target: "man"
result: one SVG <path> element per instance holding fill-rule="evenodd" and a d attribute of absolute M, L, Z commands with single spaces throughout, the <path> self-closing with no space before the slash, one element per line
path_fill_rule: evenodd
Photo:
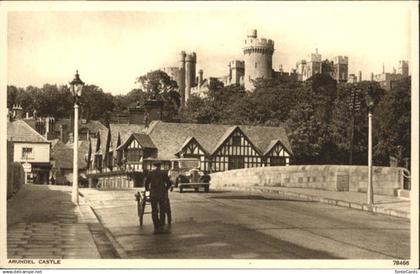
<path fill-rule="evenodd" d="M 152 210 L 152 218 L 154 226 L 154 234 L 158 234 L 164 231 L 162 230 L 165 218 L 167 198 L 167 187 L 170 183 L 169 177 L 167 175 L 161 168 L 161 162 L 154 162 L 155 170 L 150 171 L 146 178 L 145 189 L 150 192 L 150 199 Z"/>

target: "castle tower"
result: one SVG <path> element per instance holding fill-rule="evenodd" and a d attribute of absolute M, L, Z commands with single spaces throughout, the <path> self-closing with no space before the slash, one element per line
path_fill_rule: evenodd
<path fill-rule="evenodd" d="M 245 66 L 244 61 L 236 60 L 234 60 L 229 62 L 229 74 L 230 78 L 229 80 L 229 84 L 240 84 L 240 80 L 242 76 L 243 78 L 245 71 Z"/>
<path fill-rule="evenodd" d="M 180 66 L 178 82 L 179 91 L 181 99 L 181 105 L 182 107 L 185 106 L 185 101 L 186 103 L 185 96 L 185 78 L 186 62 L 186 53 L 183 51 L 182 50 L 179 56 L 180 58 Z"/>
<path fill-rule="evenodd" d="M 335 57 L 334 58 L 334 62 L 335 80 L 338 82 L 347 82 L 348 78 L 348 57 L 346 56 L 337 56 Z"/>
<path fill-rule="evenodd" d="M 318 53 L 318 49 L 316 49 L 316 52 L 311 54 L 306 66 L 306 75 L 304 74 L 303 80 L 306 80 L 316 74 L 321 74 L 322 70 L 322 55 Z"/>
<path fill-rule="evenodd" d="M 198 86 L 202 84 L 201 83 L 203 82 L 203 70 L 201 69 L 199 70 L 198 83 L 197 84 Z"/>
<path fill-rule="evenodd" d="M 245 68 L 244 77 L 244 84 L 246 90 L 253 90 L 254 88 L 252 81 L 258 78 L 271 79 L 273 75 L 272 64 L 272 57 L 274 50 L 274 44 L 273 40 L 269 39 L 261 38 L 257 38 L 257 30 L 253 30 L 249 31 L 243 48 Z"/>
<path fill-rule="evenodd" d="M 186 55 L 185 62 L 185 101 L 184 105 L 188 100 L 190 96 L 192 87 L 195 86 L 196 76 L 196 54 L 194 51 L 193 53 Z"/>
<path fill-rule="evenodd" d="M 400 60 L 399 63 L 398 73 L 405 77 L 409 76 L 409 68 L 408 61 L 404 60 Z"/>

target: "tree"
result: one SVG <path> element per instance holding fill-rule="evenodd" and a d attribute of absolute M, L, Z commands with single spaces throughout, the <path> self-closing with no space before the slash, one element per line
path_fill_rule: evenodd
<path fill-rule="evenodd" d="M 82 111 L 81 117 L 86 119 L 93 120 L 100 120 L 106 124 L 108 123 L 109 117 L 115 106 L 113 100 L 113 96 L 109 93 L 104 93 L 102 89 L 95 85 L 85 85 L 82 91 L 82 95 L 80 99 L 80 103 Z"/>
<path fill-rule="evenodd" d="M 154 100 L 161 100 L 164 102 L 163 111 L 163 119 L 166 121 L 170 121 L 178 115 L 178 110 L 180 106 L 180 96 L 178 91 L 178 87 L 176 81 L 172 80 L 165 72 L 158 70 L 147 73 L 148 74 L 138 77 L 136 82 L 140 84 L 140 89 L 146 93 L 146 98 Z"/>
<path fill-rule="evenodd" d="M 403 159 L 406 157 L 411 157 L 411 78 L 409 77 L 394 83 L 390 91 L 386 92 L 382 99 L 378 104 L 373 114 L 374 122 L 374 127 L 373 131 L 375 144 L 374 149 L 374 154 L 375 164 L 388 165 L 390 156 L 396 157 L 400 165 L 403 165 Z"/>
<path fill-rule="evenodd" d="M 338 150 L 331 133 L 331 124 L 333 109 L 333 103 L 336 98 L 337 93 L 336 88 L 336 82 L 329 75 L 317 74 L 302 84 L 296 91 L 298 102 L 290 112 L 289 118 L 287 120 L 287 124 L 290 130 L 289 136 L 295 155 L 295 162 L 301 164 L 320 164 L 335 163 L 336 159 L 335 155 Z"/>

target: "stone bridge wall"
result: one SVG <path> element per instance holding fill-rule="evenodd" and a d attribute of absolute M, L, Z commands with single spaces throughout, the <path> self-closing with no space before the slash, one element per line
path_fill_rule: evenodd
<path fill-rule="evenodd" d="M 338 191 L 366 192 L 368 178 L 368 170 L 367 166 L 322 165 L 321 165 L 313 165 L 309 166 L 298 166 L 264 167 L 241 169 L 215 173 L 211 173 L 211 183 L 212 187 L 232 186 L 271 186 L 301 188 L 308 188 Z M 373 167 L 373 183 L 374 193 L 393 196 L 397 195 L 397 190 L 403 188 L 403 181 L 400 168 L 390 167 Z"/>

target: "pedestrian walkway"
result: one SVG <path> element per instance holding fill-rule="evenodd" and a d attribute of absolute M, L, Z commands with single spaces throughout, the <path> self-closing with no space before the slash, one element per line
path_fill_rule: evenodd
<path fill-rule="evenodd" d="M 246 191 L 255 192 L 278 195 L 285 198 L 326 203 L 333 205 L 345 207 L 372 212 L 380 214 L 405 218 L 410 219 L 410 200 L 408 199 L 391 196 L 381 195 L 374 195 L 374 205 L 369 207 L 366 203 L 367 199 L 367 194 L 358 192 L 341 192 L 316 189 L 300 188 L 277 187 L 259 186 L 225 186 L 219 188 L 221 189 L 237 191 Z"/>
<path fill-rule="evenodd" d="M 75 206 L 71 201 L 71 188 L 67 186 L 59 186 L 37 185 L 28 184 L 23 186 L 19 192 L 7 202 L 7 250 L 8 258 L 25 259 L 29 258 L 68 259 L 95 259 L 103 257 L 98 246 L 97 226 L 100 225 L 91 210 L 89 206 L 81 201 L 81 206 Z"/>

